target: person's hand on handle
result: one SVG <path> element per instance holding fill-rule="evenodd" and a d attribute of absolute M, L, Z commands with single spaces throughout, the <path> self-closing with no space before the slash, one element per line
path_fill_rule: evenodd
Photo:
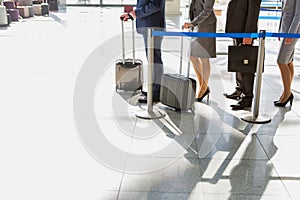
<path fill-rule="evenodd" d="M 293 40 L 293 38 L 286 38 L 285 40 L 285 44 L 291 44 Z"/>
<path fill-rule="evenodd" d="M 181 27 L 184 29 L 191 29 L 192 28 L 193 30 L 194 26 L 192 23 L 185 22 L 183 26 Z"/>
<path fill-rule="evenodd" d="M 120 16 L 120 19 L 123 21 L 127 21 L 129 19 L 134 20 L 136 18 L 135 11 L 131 11 L 130 13 L 125 13 Z"/>
<path fill-rule="evenodd" d="M 285 40 L 285 44 L 291 44 L 293 40 L 293 38 L 286 38 Z M 279 36 L 278 41 L 281 41 L 281 38 Z"/>
<path fill-rule="evenodd" d="M 125 13 L 121 15 L 120 18 L 122 21 L 126 21 L 131 18 L 129 17 L 128 13 Z"/>
<path fill-rule="evenodd" d="M 243 45 L 252 45 L 252 38 L 243 38 Z"/>

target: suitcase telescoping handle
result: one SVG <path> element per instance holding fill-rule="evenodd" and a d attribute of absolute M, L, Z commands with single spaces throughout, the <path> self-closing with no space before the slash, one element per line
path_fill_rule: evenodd
<path fill-rule="evenodd" d="M 189 43 L 188 55 L 187 70 L 187 76 L 189 79 L 190 69 L 190 63 L 191 47 L 192 39 L 190 36 Z M 180 58 L 180 66 L 179 73 L 182 74 L 182 70 L 183 54 L 183 37 L 181 37 L 181 43 Z M 189 27 L 189 32 L 193 32 L 193 27 Z M 182 32 L 184 29 L 182 25 L 182 27 Z"/>
<path fill-rule="evenodd" d="M 124 65 L 125 63 L 125 45 L 124 30 L 124 22 L 122 18 L 121 17 L 121 22 L 122 38 L 122 59 Z M 134 18 L 130 15 L 129 15 L 132 22 L 132 37 L 133 53 L 133 64 L 135 64 L 135 46 L 134 31 Z"/>

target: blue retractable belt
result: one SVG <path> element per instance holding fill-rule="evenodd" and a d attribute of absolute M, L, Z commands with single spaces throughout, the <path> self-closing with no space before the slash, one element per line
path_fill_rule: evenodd
<path fill-rule="evenodd" d="M 262 33 L 219 33 L 199 32 L 172 32 L 158 31 L 154 31 L 152 32 L 153 36 L 174 36 L 191 37 L 210 38 L 222 37 L 235 38 L 263 38 L 267 37 L 288 38 L 300 38 L 300 34 L 288 33 L 274 33 L 270 32 Z"/>

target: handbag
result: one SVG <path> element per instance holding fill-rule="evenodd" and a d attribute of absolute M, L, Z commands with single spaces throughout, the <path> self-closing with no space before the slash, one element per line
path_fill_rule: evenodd
<path fill-rule="evenodd" d="M 258 46 L 244 45 L 240 46 L 228 46 L 228 72 L 234 72 L 251 73 L 255 73 L 256 71 L 258 52 Z"/>

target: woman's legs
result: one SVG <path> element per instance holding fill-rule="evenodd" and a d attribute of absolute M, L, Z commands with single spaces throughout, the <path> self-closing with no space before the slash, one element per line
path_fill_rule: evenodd
<path fill-rule="evenodd" d="M 291 79 L 291 83 L 292 83 L 294 75 L 294 67 L 293 62 L 289 62 L 291 63 L 288 63 L 288 67 L 290 72 Z"/>
<path fill-rule="evenodd" d="M 281 102 L 281 103 L 286 101 L 289 97 L 291 94 L 291 85 L 294 74 L 294 72 L 293 63 L 291 62 L 287 64 L 283 64 L 279 63 L 278 64 L 281 74 L 281 76 L 283 84 L 284 90 L 281 96 L 279 101 Z"/>
<path fill-rule="evenodd" d="M 197 98 L 201 98 L 207 89 L 208 82 L 210 74 L 210 63 L 208 58 L 201 58 L 203 59 L 196 57 L 191 57 L 190 59 L 194 67 L 195 72 L 199 81 L 199 92 L 197 96 Z"/>
<path fill-rule="evenodd" d="M 196 57 L 192 57 L 191 55 L 190 59 L 192 63 L 197 77 L 199 82 L 199 88 L 201 88 L 202 83 L 203 85 L 202 71 L 203 71 L 202 67 L 202 63 L 200 59 L 201 58 Z"/>
<path fill-rule="evenodd" d="M 202 96 L 203 96 L 203 95 L 206 91 L 208 87 L 208 83 L 210 75 L 210 62 L 208 58 L 202 58 L 201 61 L 202 61 L 203 69 L 203 83 L 201 87 L 201 91 L 199 95 Z"/>

